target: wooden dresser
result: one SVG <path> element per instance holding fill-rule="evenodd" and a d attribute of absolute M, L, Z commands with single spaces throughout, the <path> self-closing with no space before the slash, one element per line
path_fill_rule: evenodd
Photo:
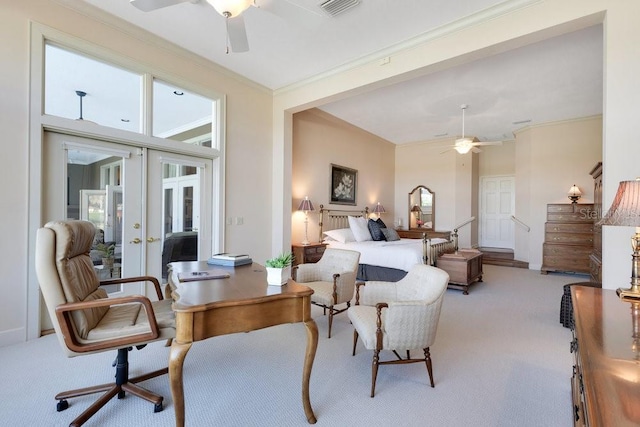
<path fill-rule="evenodd" d="M 575 327 L 570 348 L 575 355 L 571 384 L 573 403 L 574 426 L 620 427 L 640 425 L 640 355 L 639 330 L 640 304 L 623 301 L 617 296 L 615 291 L 583 286 L 572 286 L 571 289 Z"/>
<path fill-rule="evenodd" d="M 550 271 L 572 272 L 590 274 L 590 257 L 593 250 L 594 230 L 594 217 L 593 204 L 547 204 L 547 221 L 545 225 L 545 240 L 543 246 L 543 261 L 541 271 L 544 275 Z"/>
<path fill-rule="evenodd" d="M 602 277 L 601 273 L 602 267 L 602 226 L 596 224 L 602 217 L 603 212 L 602 201 L 602 174 L 603 170 L 601 161 L 592 169 L 590 173 L 594 180 L 594 203 L 593 207 L 595 215 L 594 216 L 594 241 L 593 250 L 590 256 L 590 280 L 593 282 L 602 282 Z"/>

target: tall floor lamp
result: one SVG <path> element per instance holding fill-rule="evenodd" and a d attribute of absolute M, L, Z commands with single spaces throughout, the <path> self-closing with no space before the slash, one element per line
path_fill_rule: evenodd
<path fill-rule="evenodd" d="M 619 187 L 613 202 L 610 208 L 599 223 L 601 225 L 628 226 L 636 227 L 635 234 L 631 239 L 631 246 L 633 250 L 632 259 L 632 265 L 631 286 L 629 289 L 617 288 L 617 294 L 622 298 L 640 299 L 640 291 L 639 287 L 640 283 L 640 177 L 633 181 L 624 181 L 620 182 Z"/>
<path fill-rule="evenodd" d="M 307 196 L 301 201 L 297 211 L 304 211 L 305 217 L 304 223 L 305 225 L 305 234 L 303 242 L 302 240 L 302 245 L 309 245 L 310 243 L 308 239 L 308 215 L 309 211 L 313 211 L 314 209 L 313 205 Z"/>

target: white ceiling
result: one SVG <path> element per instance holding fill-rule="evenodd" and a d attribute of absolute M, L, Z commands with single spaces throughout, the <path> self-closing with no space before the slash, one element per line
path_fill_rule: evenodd
<path fill-rule="evenodd" d="M 251 7 L 243 14 L 250 48 L 249 52 L 226 54 L 225 20 L 205 1 L 186 2 L 150 12 L 143 12 L 129 4 L 129 0 L 83 0 L 88 3 L 191 51 L 264 86 L 274 90 L 345 67 L 350 63 L 365 58 L 380 58 L 390 55 L 395 47 L 447 27 L 489 19 L 509 9 L 526 5 L 530 0 L 401 0 L 362 0 L 358 6 L 336 17 L 327 16 L 318 6 L 320 0 L 256 0 L 257 7 Z M 602 114 L 603 43 L 601 26 L 596 26 L 483 59 L 461 66 L 322 106 L 322 110 L 397 144 L 459 136 L 462 130 L 460 104 L 467 104 L 465 134 L 482 140 L 513 139 L 513 131 L 526 125 Z M 524 120 L 532 120 L 525 124 L 512 124 Z"/>

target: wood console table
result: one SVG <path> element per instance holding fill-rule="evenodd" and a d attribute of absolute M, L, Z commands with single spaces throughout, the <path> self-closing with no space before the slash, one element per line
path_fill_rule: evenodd
<path fill-rule="evenodd" d="M 265 268 L 258 264 L 235 267 L 210 266 L 205 262 L 175 262 L 169 264 L 169 283 L 174 301 L 173 307 L 176 317 L 176 336 L 172 342 L 169 359 L 169 378 L 175 408 L 176 426 L 185 426 L 185 413 L 183 379 L 183 366 L 185 357 L 194 342 L 212 337 L 240 332 L 247 332 L 286 323 L 304 322 L 307 333 L 307 343 L 303 370 L 302 389 L 302 400 L 307 421 L 312 424 L 316 422 L 309 398 L 309 381 L 318 341 L 318 332 L 317 325 L 311 317 L 311 296 L 314 291 L 291 280 L 283 287 L 267 285 Z M 180 273 L 212 270 L 228 270 L 230 278 L 182 282 L 178 281 Z"/>
<path fill-rule="evenodd" d="M 573 309 L 575 322 L 574 339 L 571 344 L 571 349 L 575 354 L 572 382 L 574 425 L 579 426 L 618 427 L 640 425 L 640 337 L 639 332 L 640 302 L 634 303 L 623 301 L 616 295 L 615 291 L 583 286 L 571 286 Z"/>

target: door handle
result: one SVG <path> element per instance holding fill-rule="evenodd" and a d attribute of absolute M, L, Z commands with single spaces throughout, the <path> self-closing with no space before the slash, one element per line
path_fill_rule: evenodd
<path fill-rule="evenodd" d="M 137 238 L 134 238 L 131 242 L 130 240 L 130 243 L 137 244 L 141 243 L 141 239 Z"/>
<path fill-rule="evenodd" d="M 147 240 L 147 242 L 152 243 L 156 241 L 162 240 L 159 238 L 148 237 Z"/>

